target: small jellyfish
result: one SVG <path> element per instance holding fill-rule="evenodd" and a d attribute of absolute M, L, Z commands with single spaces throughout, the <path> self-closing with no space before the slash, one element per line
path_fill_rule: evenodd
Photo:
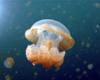
<path fill-rule="evenodd" d="M 4 62 L 4 66 L 7 68 L 13 68 L 13 67 L 15 63 L 14 59 L 11 57 L 10 57 L 6 58 L 6 60 Z"/>
<path fill-rule="evenodd" d="M 8 74 L 5 76 L 5 80 L 12 80 L 12 76 L 9 74 Z"/>
<path fill-rule="evenodd" d="M 33 43 L 32 44 L 27 46 L 26 51 L 26 57 L 33 65 L 37 64 L 41 64 L 43 67 L 47 69 L 51 67 L 60 68 L 64 61 L 65 51 L 71 48 L 72 48 L 75 43 L 74 39 L 72 38 L 70 33 L 68 29 L 61 23 L 55 20 L 49 19 L 44 19 L 39 21 L 38 21 L 32 25 L 32 27 L 27 30 L 26 30 L 25 34 L 25 38 L 29 41 Z"/>

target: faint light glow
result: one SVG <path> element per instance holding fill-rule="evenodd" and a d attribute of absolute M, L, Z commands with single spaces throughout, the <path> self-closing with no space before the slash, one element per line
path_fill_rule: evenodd
<path fill-rule="evenodd" d="M 0 0 L 0 19 L 1 19 L 3 18 L 4 14 L 4 1 L 2 0 Z M 1 21 L 1 20 L 0 20 L 0 21 Z"/>
<path fill-rule="evenodd" d="M 3 11 L 3 7 L 0 3 L 0 19 L 2 17 Z"/>
<path fill-rule="evenodd" d="M 3 7 L 2 0 L 0 0 L 0 25 L 2 25 L 2 21 L 3 11 Z M 2 26 L 0 26 L 0 39 L 2 36 Z"/>

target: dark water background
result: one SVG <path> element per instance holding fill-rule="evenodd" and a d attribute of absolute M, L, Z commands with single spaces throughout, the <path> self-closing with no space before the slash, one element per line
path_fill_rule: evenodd
<path fill-rule="evenodd" d="M 100 80 L 100 0 L 0 0 L 0 80 L 8 80 L 4 77 L 9 74 L 12 78 L 12 80 Z M 54 69 L 46 70 L 42 68 L 42 67 L 38 65 L 34 67 L 33 68 L 32 64 L 27 61 L 25 54 L 25 49 L 29 43 L 24 37 L 24 34 L 25 30 L 31 27 L 33 23 L 41 19 L 46 19 L 44 18 L 48 18 L 57 20 L 61 22 L 65 25 L 66 25 L 69 30 L 70 31 L 73 38 L 75 39 L 76 43 L 74 47 L 68 51 L 67 50 L 64 63 L 61 68 L 61 69 L 57 71 Z M 11 69 L 7 69 L 4 65 L 4 60 L 9 56 L 13 57 L 15 61 L 15 66 Z"/>

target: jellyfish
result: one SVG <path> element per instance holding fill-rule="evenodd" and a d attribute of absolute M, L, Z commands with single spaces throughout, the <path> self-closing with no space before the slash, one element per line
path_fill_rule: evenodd
<path fill-rule="evenodd" d="M 12 80 L 12 76 L 9 74 L 8 74 L 5 76 L 5 80 Z"/>
<path fill-rule="evenodd" d="M 33 64 L 35 66 L 36 64 L 40 64 L 41 65 L 45 68 L 48 69 L 52 67 L 54 67 L 58 69 L 59 68 L 60 68 L 64 61 L 64 57 L 67 50 L 71 49 L 75 43 L 74 39 L 72 38 L 70 33 L 66 26 L 61 23 L 58 21 L 50 19 L 42 19 L 44 20 L 40 20 L 34 23 L 31 28 L 27 29 L 25 33 L 25 38 L 33 44 L 27 46 L 26 51 L 26 56 L 27 60 Z"/>
<path fill-rule="evenodd" d="M 4 62 L 4 65 L 5 67 L 10 69 L 13 68 L 13 67 L 15 63 L 14 59 L 12 58 L 14 57 L 7 57 Z"/>

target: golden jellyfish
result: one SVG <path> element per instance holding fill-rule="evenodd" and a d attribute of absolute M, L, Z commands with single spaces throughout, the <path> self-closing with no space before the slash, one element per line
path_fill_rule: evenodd
<path fill-rule="evenodd" d="M 11 57 L 10 57 L 6 58 L 6 60 L 4 62 L 4 66 L 7 68 L 13 68 L 13 67 L 15 63 L 14 59 Z"/>
<path fill-rule="evenodd" d="M 38 21 L 32 25 L 32 27 L 27 30 L 26 30 L 25 34 L 25 38 L 29 41 L 33 43 L 32 44 L 27 46 L 26 51 L 26 56 L 27 60 L 31 62 L 33 65 L 40 64 L 45 68 L 47 69 L 51 67 L 60 68 L 64 61 L 64 57 L 66 52 L 65 51 L 71 48 L 72 48 L 75 43 L 74 39 L 72 38 L 70 33 L 68 29 L 67 28 L 66 26 L 61 23 L 55 20 L 49 19 L 45 19 Z"/>

